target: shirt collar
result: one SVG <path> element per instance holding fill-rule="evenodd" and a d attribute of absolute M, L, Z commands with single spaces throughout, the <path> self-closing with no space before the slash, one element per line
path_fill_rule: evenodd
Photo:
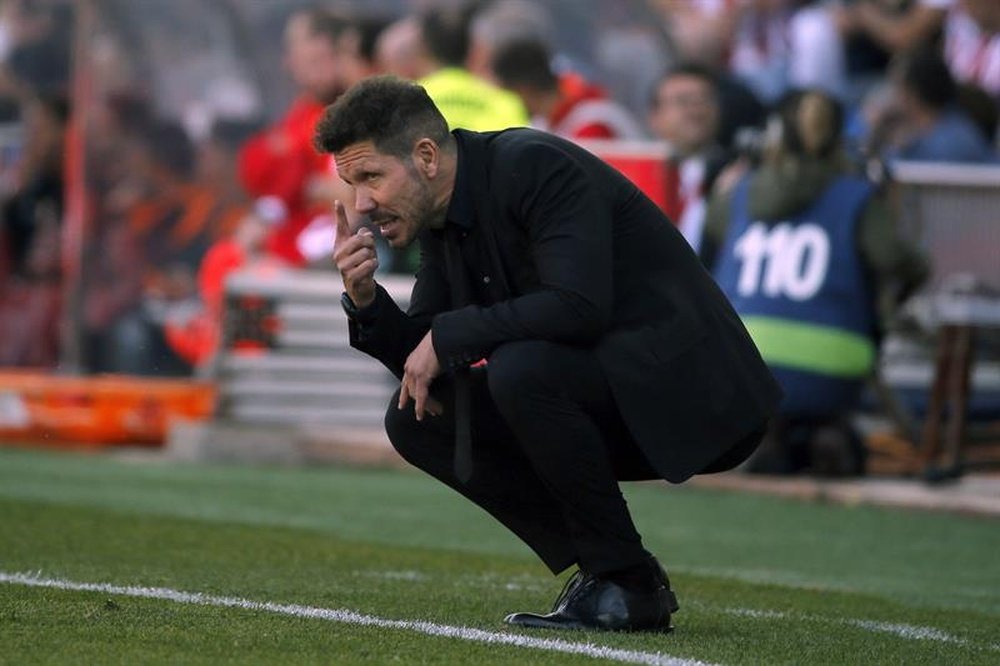
<path fill-rule="evenodd" d="M 456 140 L 457 150 L 456 176 L 452 195 L 446 215 L 446 223 L 454 224 L 465 229 L 473 228 L 475 221 L 475 210 L 474 203 L 467 174 L 463 164 L 464 156 L 461 137 L 453 133 Z"/>

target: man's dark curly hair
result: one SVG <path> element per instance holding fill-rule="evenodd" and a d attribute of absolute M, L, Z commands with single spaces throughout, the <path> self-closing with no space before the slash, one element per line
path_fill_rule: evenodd
<path fill-rule="evenodd" d="M 371 141 L 379 152 L 402 158 L 409 156 L 417 141 L 423 138 L 430 138 L 443 148 L 448 148 L 452 140 L 447 123 L 422 86 L 391 76 L 380 76 L 366 79 L 355 85 L 326 109 L 316 128 L 314 146 L 321 152 L 334 153 L 356 143 Z"/>

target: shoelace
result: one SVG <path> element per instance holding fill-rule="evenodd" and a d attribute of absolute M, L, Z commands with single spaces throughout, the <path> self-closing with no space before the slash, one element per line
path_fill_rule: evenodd
<path fill-rule="evenodd" d="M 559 610 L 564 604 L 568 604 L 571 600 L 586 589 L 593 586 L 597 581 L 597 576 L 579 570 L 571 576 L 570 576 L 552 607 L 552 612 Z"/>
<path fill-rule="evenodd" d="M 586 584 L 595 579 L 595 577 L 578 569 L 566 582 L 562 590 L 553 605 L 552 612 L 556 612 Z"/>

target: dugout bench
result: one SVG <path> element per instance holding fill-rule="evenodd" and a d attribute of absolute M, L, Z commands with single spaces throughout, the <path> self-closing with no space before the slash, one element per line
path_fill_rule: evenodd
<path fill-rule="evenodd" d="M 906 306 L 925 328 L 924 344 L 919 335 L 891 336 L 884 346 L 881 373 L 886 382 L 895 388 L 923 391 L 924 418 L 914 438 L 918 444 L 918 471 L 934 481 L 959 475 L 964 469 L 1000 464 L 1000 411 L 1000 208 L 1000 167 L 920 162 L 895 162 L 891 167 L 902 233 L 916 241 L 929 256 L 933 273 L 924 288 Z M 973 420 L 978 420 L 977 428 L 969 428 Z"/>

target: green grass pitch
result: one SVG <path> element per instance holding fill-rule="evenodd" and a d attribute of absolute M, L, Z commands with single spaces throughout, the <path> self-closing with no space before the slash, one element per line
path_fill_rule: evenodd
<path fill-rule="evenodd" d="M 0 464 L 0 664 L 188 663 L 277 664 L 431 663 L 562 664 L 600 663 L 600 647 L 607 661 L 674 664 L 1000 664 L 1000 521 L 984 518 L 820 504 L 656 484 L 626 485 L 626 495 L 646 544 L 667 566 L 682 607 L 671 634 L 614 634 L 594 632 L 514 632 L 501 623 L 504 614 L 516 610 L 546 611 L 565 577 L 553 578 L 522 544 L 460 497 L 417 472 L 334 468 L 299 469 L 195 465 L 1 449 Z M 328 614 L 348 610 L 379 621 L 365 625 Z M 277 606 L 324 610 L 325 616 L 277 612 Z M 529 636 L 526 645 L 511 645 L 509 633 Z M 455 631 L 437 636 L 421 621 Z M 142 597 L 123 588 L 160 588 Z M 73 583 L 118 586 L 71 590 Z M 243 605 L 218 605 L 218 598 L 239 599 Z M 172 591 L 204 596 L 161 598 Z"/>

